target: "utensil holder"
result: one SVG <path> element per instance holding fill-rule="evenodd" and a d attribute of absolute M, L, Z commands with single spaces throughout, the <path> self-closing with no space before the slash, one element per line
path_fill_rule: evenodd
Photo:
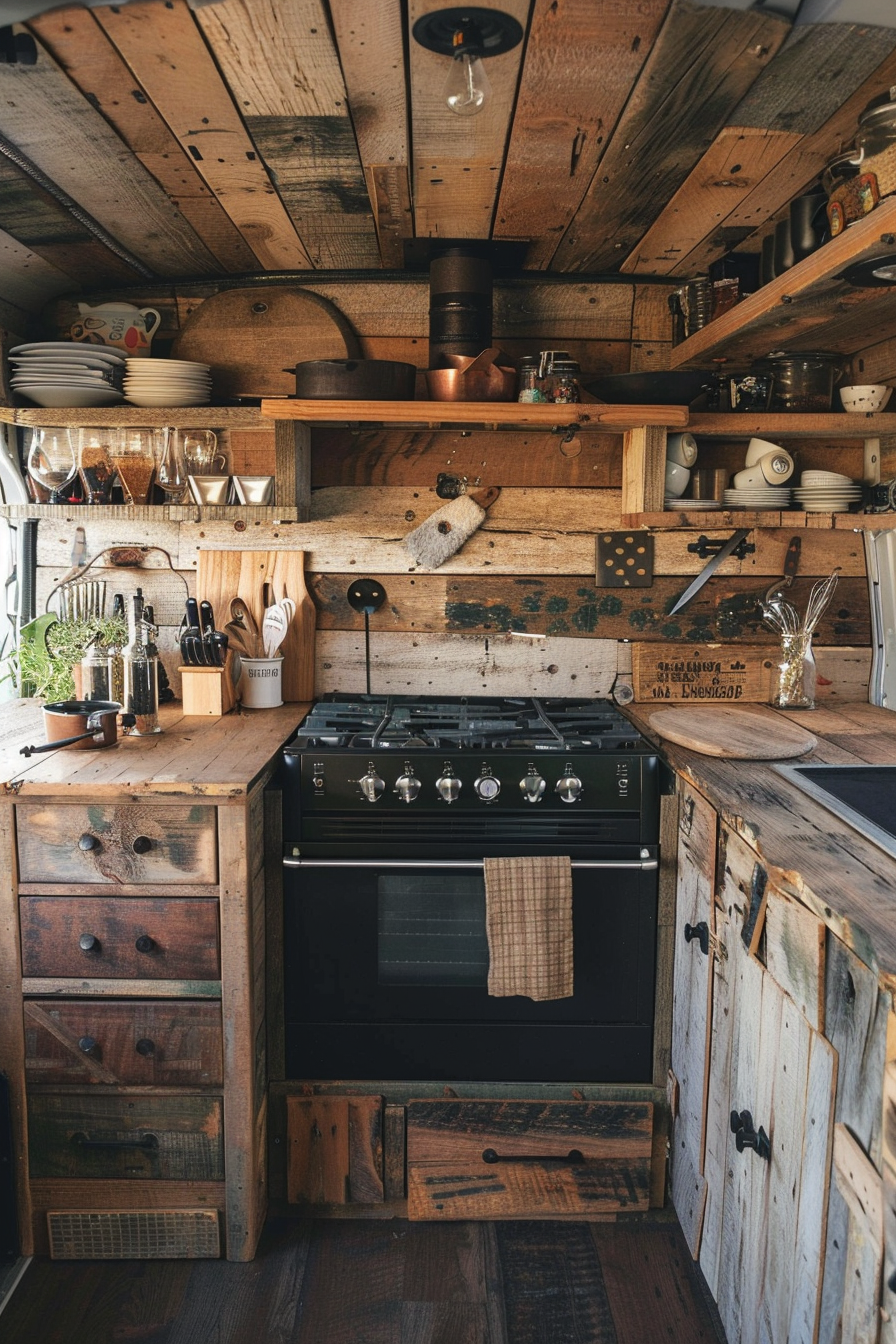
<path fill-rule="evenodd" d="M 283 704 L 282 691 L 282 674 L 283 656 L 278 656 L 273 658 L 240 658 L 240 674 L 237 690 L 243 708 L 268 708 L 277 707 Z"/>
<path fill-rule="evenodd" d="M 792 635 L 783 634 L 780 656 L 774 679 L 770 704 L 776 708 L 789 709 L 815 709 L 815 701 L 817 673 L 813 650 L 811 633 L 800 632 Z"/>
<path fill-rule="evenodd" d="M 223 667 L 182 666 L 179 670 L 181 675 L 181 692 L 184 714 L 211 717 L 222 717 L 235 708 L 236 696 L 232 668 L 232 655 L 228 652 Z"/>

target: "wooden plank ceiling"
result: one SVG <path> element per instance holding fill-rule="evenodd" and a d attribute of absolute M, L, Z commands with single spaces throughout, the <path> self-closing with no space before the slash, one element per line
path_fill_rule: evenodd
<path fill-rule="evenodd" d="M 896 29 L 833 23 L 792 29 L 776 15 L 672 0 L 499 0 L 526 30 L 518 48 L 486 61 L 494 97 L 476 118 L 455 118 L 440 98 L 449 62 L 411 40 L 410 28 L 437 0 L 219 0 L 190 8 L 186 0 L 143 0 L 118 7 L 51 9 L 26 25 L 37 43 L 36 65 L 0 65 L 0 297 L 26 307 L 76 287 L 281 271 L 365 271 L 403 268 L 405 240 L 416 237 L 522 240 L 528 244 L 525 268 L 549 273 L 690 276 L 735 246 L 758 251 L 764 229 L 852 138 L 863 106 L 896 82 Z"/>

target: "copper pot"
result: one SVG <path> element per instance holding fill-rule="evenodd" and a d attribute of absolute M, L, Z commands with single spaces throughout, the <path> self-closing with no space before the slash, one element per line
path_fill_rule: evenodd
<path fill-rule="evenodd" d="M 497 353 L 497 349 L 484 352 L 477 357 L 450 355 L 441 356 L 451 367 L 426 370 L 425 375 L 429 395 L 432 400 L 473 402 L 488 401 L 511 401 L 516 397 L 517 374 L 515 369 L 497 365 L 491 361 Z"/>
<path fill-rule="evenodd" d="M 20 753 L 26 756 L 70 746 L 82 749 L 98 748 L 114 744 L 117 740 L 118 716 L 123 706 L 116 702 L 71 700 L 62 702 L 49 703 L 43 706 L 44 728 L 47 741 L 44 745 L 23 747 Z"/>

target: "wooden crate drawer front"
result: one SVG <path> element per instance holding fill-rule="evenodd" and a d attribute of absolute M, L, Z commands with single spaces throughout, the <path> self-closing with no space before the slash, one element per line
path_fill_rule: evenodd
<path fill-rule="evenodd" d="M 83 896 L 55 897 L 23 897 L 20 901 L 23 975 L 27 976 L 156 979 L 215 979 L 219 978 L 218 911 L 216 900 L 113 898 Z"/>
<path fill-rule="evenodd" d="M 92 1083 L 177 1086 L 220 1085 L 223 1079 L 221 1016 L 219 1004 L 211 1002 L 122 1000 L 44 1000 L 25 1000 L 26 1077 L 30 1084 Z"/>
<path fill-rule="evenodd" d="M 30 1173 L 33 1179 L 65 1177 L 113 1179 L 215 1180 L 223 1178 L 222 1102 L 219 1098 L 197 1097 L 105 1096 L 68 1094 L 63 1096 L 33 1095 L 29 1101 Z"/>
<path fill-rule="evenodd" d="M 653 1116 L 652 1103 L 626 1102 L 458 1101 L 410 1101 L 407 1108 L 407 1152 L 408 1216 L 412 1219 L 544 1218 L 644 1210 L 648 1208 Z"/>
<path fill-rule="evenodd" d="M 22 803 L 17 808 L 17 829 L 20 878 L 21 882 L 63 882 L 121 884 L 165 883 L 174 884 L 214 884 L 217 880 L 216 808 L 202 805 L 176 807 L 43 805 Z"/>

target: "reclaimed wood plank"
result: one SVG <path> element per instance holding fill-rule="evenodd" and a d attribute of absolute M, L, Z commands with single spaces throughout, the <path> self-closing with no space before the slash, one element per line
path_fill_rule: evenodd
<path fill-rule="evenodd" d="M 820 1304 L 830 1178 L 830 1159 L 833 1136 L 833 1110 L 838 1062 L 836 1051 L 819 1032 L 812 1032 L 806 1107 L 803 1127 L 801 1177 L 790 1318 L 784 1338 L 795 1344 L 814 1344 L 817 1333 Z"/>
<path fill-rule="evenodd" d="M 37 311 L 49 300 L 71 286 L 71 277 L 4 230 L 0 228 L 0 265 L 3 273 L 2 284 L 2 302 L 25 311 Z"/>
<path fill-rule="evenodd" d="M 839 1121 L 834 1128 L 833 1167 L 837 1187 L 847 1206 L 849 1227 L 844 1296 L 842 1304 L 842 1344 L 864 1344 L 877 1338 L 879 1326 L 879 1290 L 883 1253 L 883 1194 L 881 1177 L 847 1126 Z"/>
<path fill-rule="evenodd" d="M 662 507 L 664 491 L 663 466 L 665 461 L 667 435 L 662 427 L 646 424 L 626 431 L 623 452 L 623 470 L 621 512 L 625 514 L 656 510 Z"/>
<path fill-rule="evenodd" d="M 350 1162 L 349 1097 L 313 1097 L 288 1096 L 286 1100 L 288 1141 L 287 1196 L 290 1203 L 338 1204 L 347 1203 Z"/>
<path fill-rule="evenodd" d="M 449 238 L 486 238 L 490 236 L 523 52 L 522 44 L 501 55 L 489 57 L 487 75 L 493 90 L 487 117 L 457 117 L 446 105 L 442 91 L 449 71 L 447 58 L 423 47 L 408 36 L 413 157 L 412 189 L 416 235 Z M 443 7 L 440 0 L 410 0 L 408 16 L 409 32 L 420 16 Z M 504 11 L 526 28 L 531 0 L 506 0 Z"/>
<path fill-rule="evenodd" d="M 583 201 L 554 254 L 552 268 L 562 271 L 599 271 L 617 266 L 630 252 L 728 120 L 737 104 L 778 50 L 789 29 L 780 18 L 730 10 L 707 11 L 684 0 L 674 0 Z M 643 190 L 644 181 L 650 181 L 650 191 Z"/>
<path fill-rule="evenodd" d="M 700 1267 L 713 1296 L 717 1302 L 721 1291 L 722 1249 L 726 1174 L 728 1167 L 728 1145 L 730 1138 L 730 1085 L 735 1045 L 734 1026 L 736 1006 L 737 979 L 734 955 L 737 935 L 725 906 L 713 901 L 714 931 L 720 951 L 713 966 L 710 1053 L 706 1106 L 703 1168 L 706 1184 L 706 1198 L 699 1254 Z M 721 834 L 727 840 L 727 831 Z"/>
<path fill-rule="evenodd" d="M 21 1255 L 33 1254 L 32 1211 L 28 1177 L 29 1156 L 24 1076 L 25 1048 L 21 1012 L 21 965 L 15 820 L 12 802 L 7 797 L 0 807 L 0 1020 L 6 1025 L 0 1036 L 0 1067 L 9 1081 L 9 1116 L 11 1167 L 9 1182 L 15 1197 Z"/>
<path fill-rule="evenodd" d="M 683 428 L 687 425 L 687 409 L 683 407 L 638 406 L 634 407 L 594 403 L 565 405 L 559 414 L 556 405 L 509 402 L 492 403 L 415 401 L 382 403 L 357 400 L 351 404 L 352 419 L 382 423 L 438 425 L 445 423 L 552 427 L 558 423 L 614 432 L 648 426 Z M 276 419 L 339 423 L 350 419 L 345 403 L 291 399 L 287 401 L 265 400 L 261 404 L 262 414 Z"/>
<path fill-rule="evenodd" d="M 524 263 L 531 270 L 547 268 L 559 237 L 576 212 L 654 40 L 668 6 L 668 0 L 652 0 L 634 9 L 622 0 L 536 0 L 505 162 L 493 233 L 495 238 L 532 238 Z M 599 51 L 601 78 L 595 85 L 594 62 Z"/>
<path fill-rule="evenodd" d="M 410 191 L 407 95 L 400 53 L 403 49 L 402 14 L 398 0 L 381 0 L 374 14 L 364 0 L 330 0 L 329 11 L 338 45 L 338 53 L 360 157 L 365 174 L 383 266 L 401 269 L 404 264 L 403 240 L 413 235 L 413 218 Z"/>
<path fill-rule="evenodd" d="M 212 256 L 152 175 L 138 161 L 104 117 L 68 78 L 38 40 L 35 65 L 5 64 L 0 72 L 0 132 L 149 269 L 161 275 L 208 274 L 219 270 Z M 109 191 L 109 180 L 114 174 L 115 190 Z"/>
<path fill-rule="evenodd" d="M 213 6 L 200 7 L 194 14 L 288 213 L 300 235 L 314 267 L 326 269 L 369 268 L 381 265 L 371 207 L 348 107 L 347 94 L 326 11 L 321 0 L 297 0 L 285 7 L 270 0 L 224 0 Z"/>
<path fill-rule="evenodd" d="M 679 1088 L 678 1114 L 674 1116 L 670 1150 L 671 1198 L 693 1259 L 699 1258 L 707 1185 L 703 1170 L 706 1135 L 711 1037 L 711 1018 L 715 949 L 704 955 L 698 938 L 685 939 L 685 927 L 693 929 L 704 923 L 712 932 L 717 838 L 717 815 L 709 803 L 695 790 L 684 790 L 680 797 L 676 935 L 674 949 L 674 994 L 671 1069 Z"/>
<path fill-rule="evenodd" d="M 185 0 L 171 0 L 163 6 L 147 3 L 99 10 L 94 15 L 168 125 L 197 166 L 199 172 L 261 264 L 268 269 L 309 269 L 311 261 L 242 121 Z"/>
<path fill-rule="evenodd" d="M 767 894 L 766 923 L 766 966 L 770 975 L 795 1003 L 815 1031 L 824 1032 L 824 995 L 825 927 L 812 912 L 792 900 L 770 883 Z"/>
<path fill-rule="evenodd" d="M 540 1340 L 591 1341 L 595 1344 L 610 1344 L 618 1338 L 598 1253 L 587 1227 L 566 1226 L 561 1229 L 533 1222 L 526 1224 L 497 1223 L 496 1237 L 508 1340 L 518 1344 L 538 1344 Z"/>
<path fill-rule="evenodd" d="M 670 1341 L 687 1340 L 689 1344 L 711 1344 L 716 1338 L 716 1327 L 710 1320 L 697 1283 L 688 1273 L 681 1231 L 674 1224 L 652 1227 L 642 1223 L 636 1226 L 619 1219 L 613 1227 L 591 1224 L 590 1233 L 598 1252 L 603 1277 L 613 1316 L 616 1344 L 642 1344 L 657 1332 L 652 1313 L 658 1308 L 661 1314 L 660 1333 L 665 1332 Z"/>
<path fill-rule="evenodd" d="M 193 160 L 173 134 L 143 90 L 136 86 L 133 74 L 89 10 L 72 6 L 33 17 L 29 26 L 79 90 L 89 98 L 175 204 L 223 270 L 235 272 L 253 270 L 257 259 L 195 167 Z M 88 275 L 81 274 L 81 284 L 90 283 Z"/>

